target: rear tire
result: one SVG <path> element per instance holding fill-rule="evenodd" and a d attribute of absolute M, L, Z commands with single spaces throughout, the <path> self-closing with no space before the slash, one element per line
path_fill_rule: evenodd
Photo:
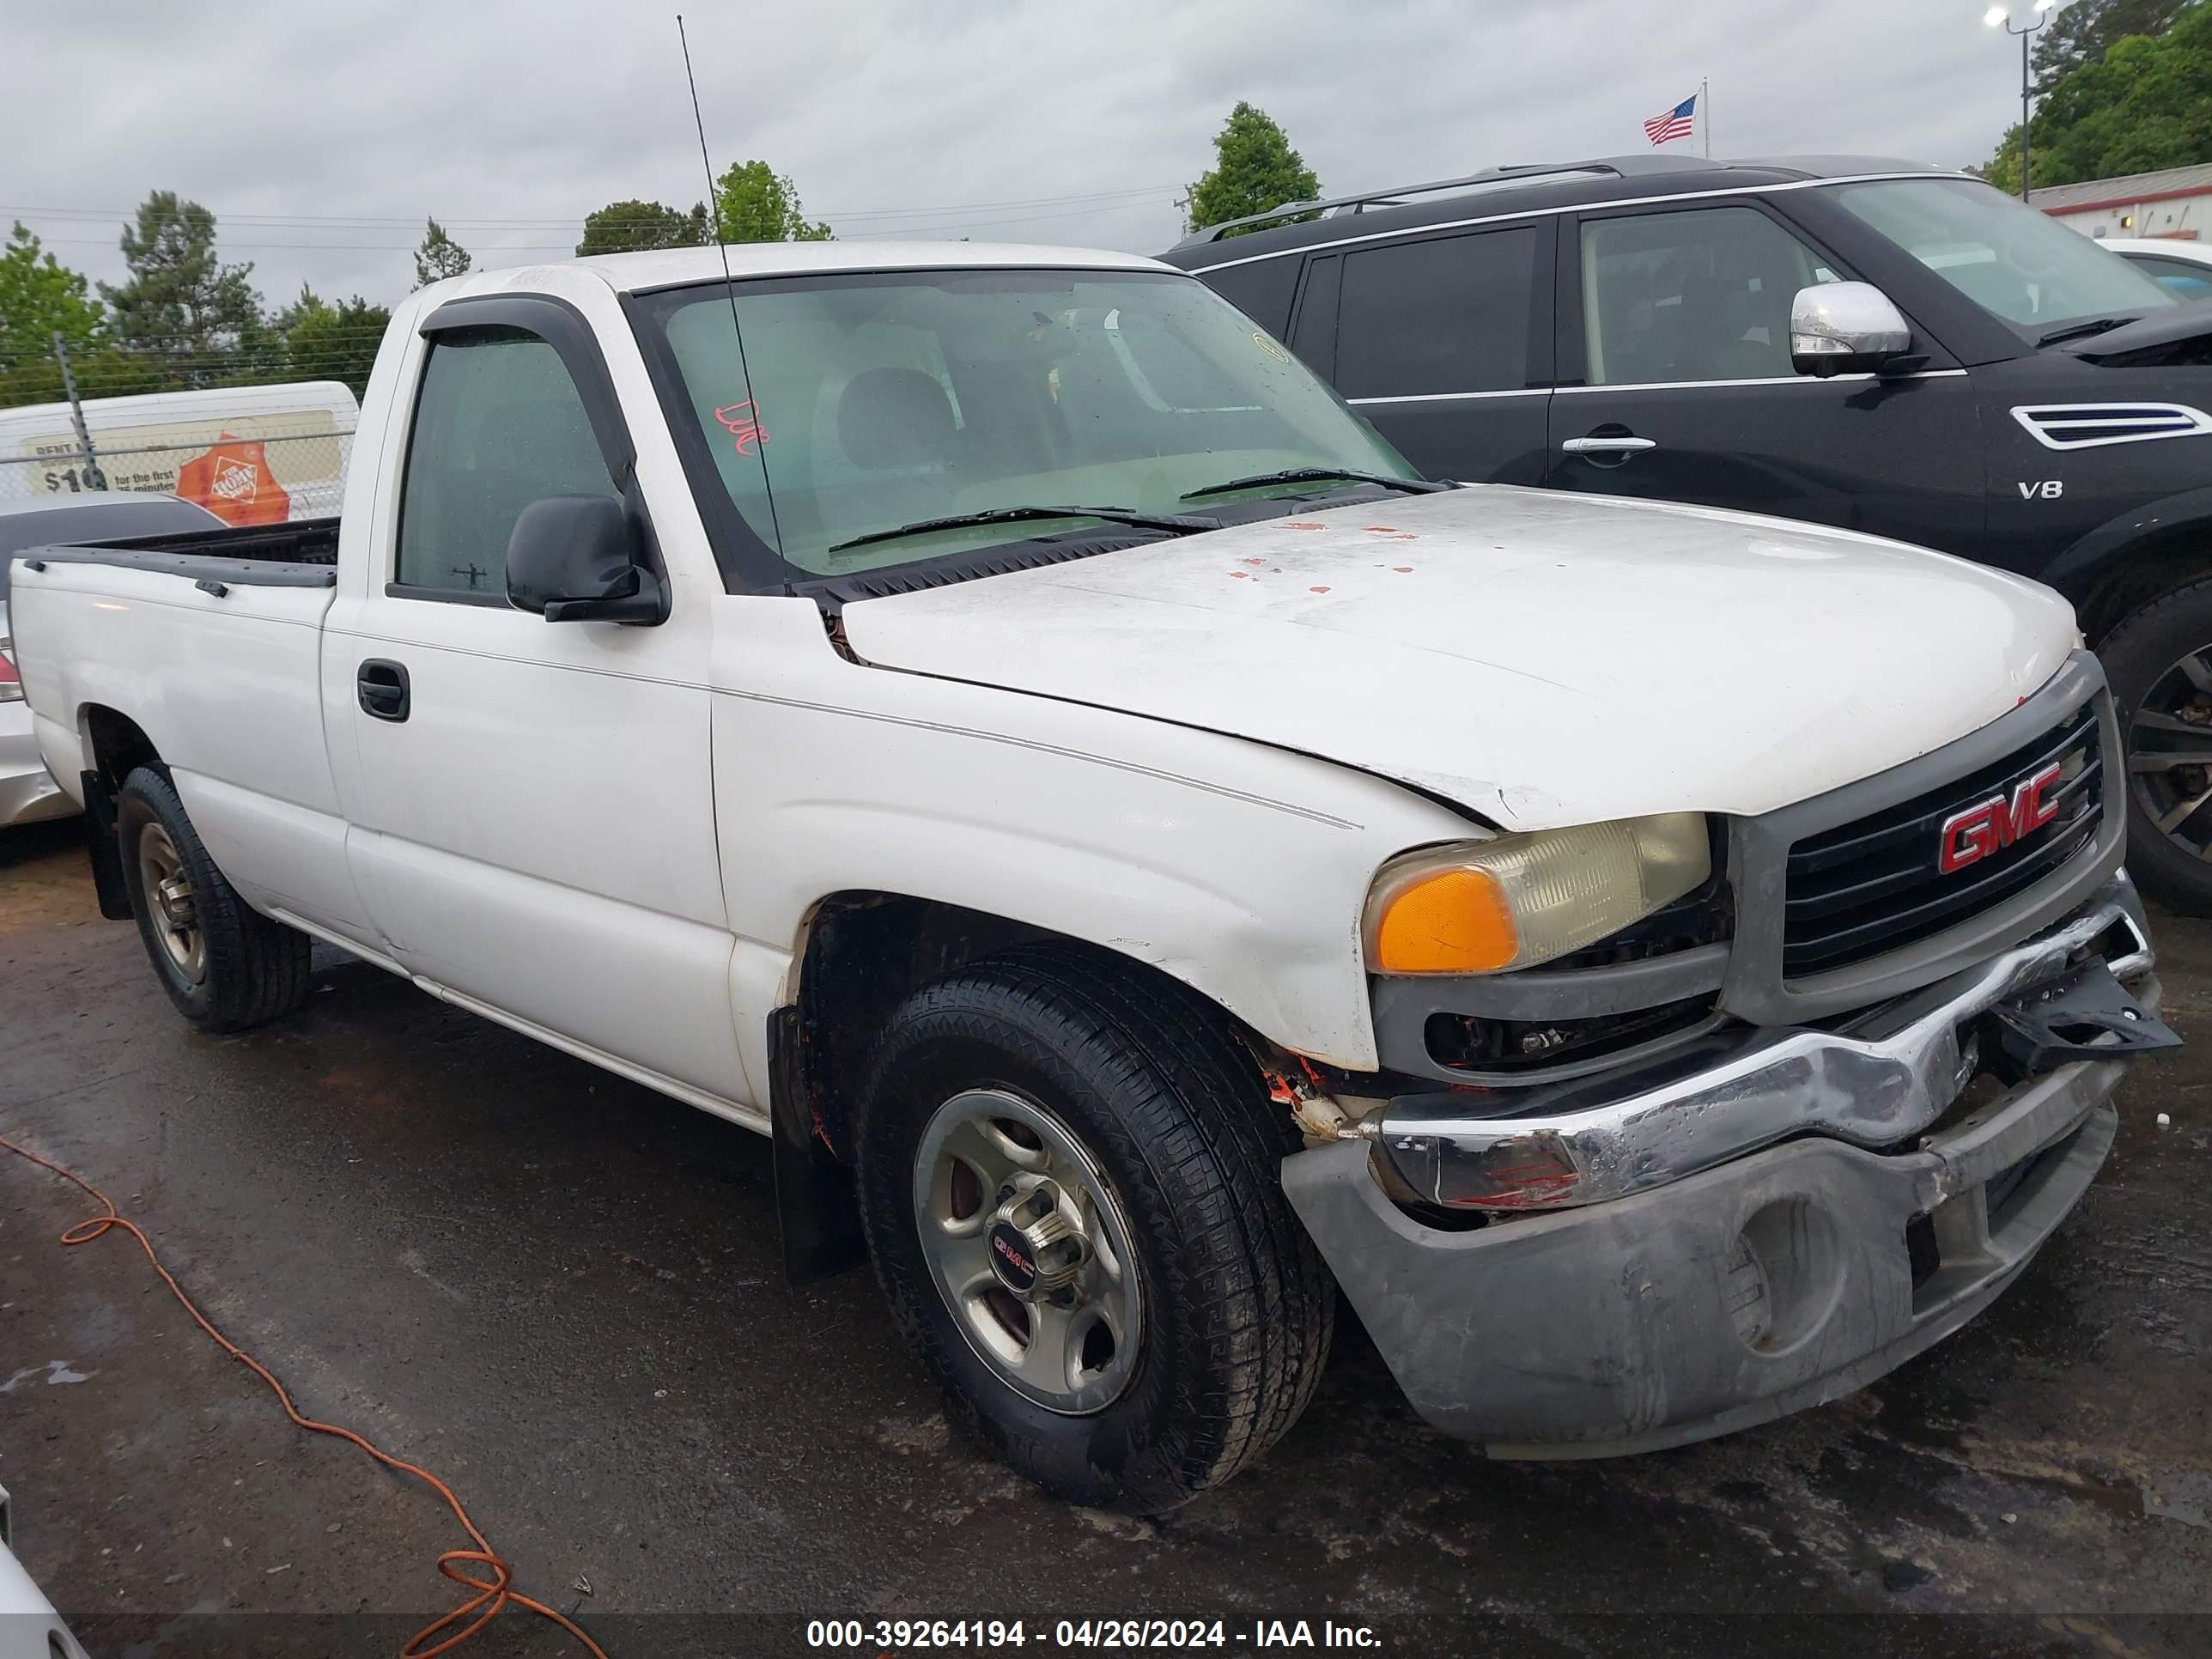
<path fill-rule="evenodd" d="M 2128 814 L 2127 868 L 2144 890 L 2175 913 L 2212 917 L 2212 579 L 2176 589 L 2124 617 L 2098 646 L 2110 680 L 2123 739 L 2124 763 L 2106 788 L 2124 790 Z M 2186 757 L 2179 763 L 2138 774 L 2130 763 L 2142 758 Z"/>
<path fill-rule="evenodd" d="M 861 1213 L 878 1277 L 908 1344 L 966 1433 L 1058 1497 L 1087 1505 L 1152 1515 L 1179 1505 L 1249 1466 L 1289 1430 L 1310 1400 L 1327 1360 L 1335 1308 L 1334 1285 L 1281 1191 L 1279 1165 L 1302 1141 L 1286 1111 L 1267 1101 L 1256 1065 L 1221 1018 L 1194 995 L 1085 951 L 1030 946 L 974 964 L 915 994 L 893 1013 L 879 1041 L 858 1130 Z M 1048 1295 L 1018 1275 L 1081 1259 L 1074 1281 Z M 1078 1334 L 1035 1367 L 1036 1346 L 1070 1325 Z M 992 1251 L 1009 1239 L 1019 1267 L 993 1266 Z M 1039 1189 L 1057 1201 L 1021 1209 Z M 1006 1231 L 1006 1212 L 1031 1231 Z"/>
<path fill-rule="evenodd" d="M 156 769 L 143 766 L 131 772 L 117 798 L 117 832 L 125 879 L 137 928 L 157 975 L 178 1010 L 199 1029 L 211 1033 L 234 1032 L 267 1022 L 297 1008 L 308 994 L 310 942 L 306 936 L 251 910 L 209 856 L 167 775 Z"/>

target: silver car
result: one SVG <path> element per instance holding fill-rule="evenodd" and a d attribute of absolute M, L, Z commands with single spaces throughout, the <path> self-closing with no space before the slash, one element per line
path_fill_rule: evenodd
<path fill-rule="evenodd" d="M 33 732 L 31 715 L 15 672 L 8 614 L 9 562 L 27 548 L 222 529 L 223 520 L 197 505 L 170 495 L 126 492 L 87 492 L 0 501 L 0 828 L 68 814 L 77 810 L 47 771 Z"/>

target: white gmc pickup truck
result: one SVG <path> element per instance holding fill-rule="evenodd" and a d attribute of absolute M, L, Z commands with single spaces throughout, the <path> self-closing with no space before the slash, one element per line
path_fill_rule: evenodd
<path fill-rule="evenodd" d="M 11 579 L 21 676 L 50 767 L 85 804 L 102 909 L 136 919 L 161 981 L 187 1019 L 223 1031 L 283 1016 L 307 990 L 309 939 L 333 942 L 457 1004 L 773 1138 L 787 1259 L 798 1276 L 871 1256 L 902 1329 L 967 1428 L 1056 1493 L 1142 1511 L 1173 1506 L 1257 1458 L 1312 1397 L 1342 1291 L 1421 1414 L 1499 1456 L 1591 1456 L 1690 1442 L 1841 1395 L 1943 1337 L 1999 1295 L 2083 1194 L 2114 1137 L 2113 1091 L 2130 1054 L 2166 1046 L 2142 910 L 2124 873 L 2113 708 L 2064 600 L 2033 584 L 1888 542 L 1723 512 L 1423 480 L 1283 347 L 1194 279 L 1146 259 L 1058 249 L 825 244 L 695 250 L 474 275 L 421 291 L 397 313 L 370 382 L 340 521 L 26 554 Z"/>

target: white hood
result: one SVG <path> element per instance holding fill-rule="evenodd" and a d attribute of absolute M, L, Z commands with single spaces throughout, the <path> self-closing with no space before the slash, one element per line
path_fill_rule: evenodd
<path fill-rule="evenodd" d="M 2078 642 L 2071 607 L 2048 588 L 1941 555 L 1840 531 L 1704 508 L 1504 487 L 1480 486 L 1316 512 L 847 606 L 843 623 L 853 649 L 869 663 L 1149 715 L 1299 750 L 1392 778 L 1465 805 L 1506 829 L 1538 829 L 1679 809 L 1758 814 L 1890 768 L 1972 731 L 2012 708 L 2048 679 Z"/>

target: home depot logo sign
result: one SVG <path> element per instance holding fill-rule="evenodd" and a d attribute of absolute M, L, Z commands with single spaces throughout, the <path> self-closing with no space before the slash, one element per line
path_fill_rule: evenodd
<path fill-rule="evenodd" d="M 289 516 L 289 496 L 270 473 L 264 441 L 237 440 L 225 432 L 210 449 L 179 467 L 176 493 L 208 508 L 230 524 L 242 526 L 283 522 Z"/>

